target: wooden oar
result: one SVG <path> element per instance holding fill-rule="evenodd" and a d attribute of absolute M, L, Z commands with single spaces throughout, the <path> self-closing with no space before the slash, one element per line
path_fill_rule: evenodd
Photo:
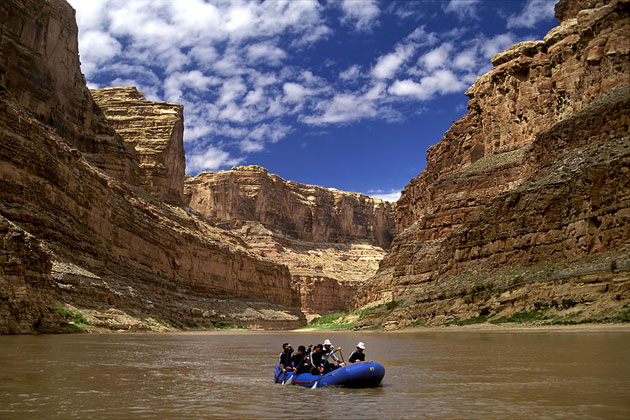
<path fill-rule="evenodd" d="M 345 366 L 346 363 L 341 350 L 342 350 L 340 346 L 338 349 L 341 357 L 342 359 L 342 364 L 343 362 Z"/>

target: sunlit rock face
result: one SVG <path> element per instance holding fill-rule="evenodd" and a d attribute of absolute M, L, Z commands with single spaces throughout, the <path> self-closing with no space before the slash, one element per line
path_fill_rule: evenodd
<path fill-rule="evenodd" d="M 140 165 L 141 185 L 165 202 L 179 204 L 183 203 L 183 194 L 185 170 L 185 154 L 183 144 L 184 121 L 183 116 L 183 106 L 171 103 L 149 101 L 134 87 L 113 87 L 90 91 L 94 100 L 107 117 L 108 122 L 125 141 L 134 147 L 138 155 Z"/>
<path fill-rule="evenodd" d="M 189 206 L 200 213 L 206 220 L 237 235 L 263 255 L 288 266 L 294 278 L 294 286 L 299 290 L 304 312 L 319 314 L 343 309 L 359 284 L 375 273 L 390 244 L 394 233 L 393 204 L 360 194 L 287 181 L 259 166 L 246 166 L 218 172 L 205 172 L 185 181 Z"/>
<path fill-rule="evenodd" d="M 457 318 L 479 316 L 491 317 L 508 312 L 561 308 L 563 299 L 581 305 L 583 316 L 618 311 L 629 302 L 627 274 L 599 275 L 596 293 L 579 293 L 585 269 L 615 266 L 626 260 L 630 237 L 628 167 L 628 87 L 630 83 L 630 4 L 627 0 L 605 1 L 559 2 L 556 9 L 560 24 L 541 41 L 519 43 L 491 59 L 495 69 L 477 79 L 465 94 L 469 97 L 468 114 L 452 125 L 440 142 L 428 149 L 426 169 L 406 186 L 395 208 L 398 233 L 376 276 L 361 287 L 354 301 L 355 308 L 381 298 L 404 299 L 410 306 L 395 310 L 388 322 L 375 316 L 374 322 L 386 322 L 393 328 L 416 322 L 438 323 Z M 478 286 L 492 283 L 493 294 L 501 295 L 491 302 Z M 565 285 L 560 279 L 571 279 L 575 287 Z M 542 295 L 532 290 L 546 290 Z"/>
<path fill-rule="evenodd" d="M 210 224 L 182 207 L 170 205 L 159 199 L 177 202 L 182 195 L 181 107 L 170 104 L 152 104 L 131 90 L 124 92 L 130 104 L 124 118 L 109 117 L 129 139 L 124 139 L 111 127 L 101 109 L 94 102 L 80 72 L 77 50 L 77 29 L 72 8 L 64 0 L 13 0 L 0 3 L 0 313 L 0 333 L 56 331 L 63 320 L 53 306 L 64 305 L 85 310 L 92 324 L 118 329 L 149 328 L 151 324 L 186 326 L 212 326 L 216 322 L 264 328 L 282 328 L 302 326 L 305 319 L 300 310 L 300 300 L 288 269 L 253 252 L 242 240 Z M 117 108 L 115 99 L 108 111 Z"/>

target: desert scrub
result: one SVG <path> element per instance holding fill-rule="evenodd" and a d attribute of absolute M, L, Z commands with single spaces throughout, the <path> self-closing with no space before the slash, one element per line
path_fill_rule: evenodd
<path fill-rule="evenodd" d="M 70 323 L 80 327 L 89 326 L 87 319 L 83 315 L 80 311 L 75 312 L 58 305 L 57 304 L 54 308 L 60 316 L 61 316 Z"/>
<path fill-rule="evenodd" d="M 312 319 L 308 325 L 304 328 L 311 329 L 334 330 L 336 329 L 343 330 L 354 329 L 354 323 L 348 322 L 342 322 L 347 314 L 340 312 L 326 315 Z"/>
<path fill-rule="evenodd" d="M 538 321 L 542 320 L 547 319 L 542 311 L 532 311 L 530 312 L 518 312 L 509 317 L 501 317 L 497 319 L 492 320 L 489 322 L 493 324 L 510 323 L 522 323 Z"/>
<path fill-rule="evenodd" d="M 488 291 L 492 290 L 495 286 L 496 285 L 492 282 L 486 282 L 488 283 L 483 283 L 475 285 L 471 290 L 470 294 L 475 295 L 480 294 L 486 291 Z"/>
<path fill-rule="evenodd" d="M 388 301 L 385 305 L 385 308 L 390 311 L 391 311 L 399 306 L 400 306 L 400 301 L 393 300 L 389 302 Z"/>
<path fill-rule="evenodd" d="M 331 324 L 316 324 L 314 325 L 310 324 L 303 328 L 306 329 L 321 330 L 350 330 L 354 329 L 355 323 L 333 323 Z"/>
<path fill-rule="evenodd" d="M 233 321 L 225 320 L 216 320 L 218 321 L 213 321 L 214 328 L 219 329 L 231 329 L 236 328 L 236 327 Z"/>
<path fill-rule="evenodd" d="M 555 316 L 551 318 L 549 323 L 552 325 L 574 325 L 584 322 L 581 320 L 576 320 L 583 311 L 579 311 L 573 313 L 562 316 Z"/>
<path fill-rule="evenodd" d="M 458 319 L 460 318 L 456 318 L 443 324 L 443 326 L 452 326 L 450 325 L 462 326 L 469 325 L 486 323 L 487 321 L 487 317 L 485 316 L 481 316 L 477 317 L 473 317 L 463 320 Z"/>
<path fill-rule="evenodd" d="M 335 313 L 326 315 L 312 319 L 310 323 L 308 324 L 313 325 L 319 325 L 330 324 L 338 320 L 345 315 L 343 312 L 338 312 L 340 313 Z"/>

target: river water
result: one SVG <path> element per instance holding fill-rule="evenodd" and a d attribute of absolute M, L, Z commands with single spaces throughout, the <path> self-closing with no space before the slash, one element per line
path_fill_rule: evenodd
<path fill-rule="evenodd" d="M 273 418 L 483 418 L 630 418 L 630 334 L 617 332 L 593 333 L 557 332 L 551 333 L 531 332 L 507 333 L 485 332 L 361 333 L 350 332 L 278 333 L 248 332 L 205 332 L 201 333 L 10 336 L 0 336 L 0 418 Z M 367 359 L 377 360 L 385 366 L 386 373 L 382 386 L 370 389 L 325 388 L 313 390 L 297 386 L 273 384 L 273 370 L 282 342 L 289 341 L 294 345 L 322 342 L 329 337 L 336 346 L 343 346 L 346 359 L 358 340 L 366 343 Z"/>

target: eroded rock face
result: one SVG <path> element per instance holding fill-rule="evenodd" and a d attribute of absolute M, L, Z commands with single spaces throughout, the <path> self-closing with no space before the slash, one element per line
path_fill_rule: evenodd
<path fill-rule="evenodd" d="M 50 257 L 36 239 L 5 218 L 0 215 L 0 334 L 13 333 L 32 330 L 32 328 L 61 322 L 59 316 L 53 309 L 53 300 L 50 292 L 53 288 L 53 280 L 50 273 L 52 264 Z"/>
<path fill-rule="evenodd" d="M 166 323 L 209 326 L 229 321 L 233 325 L 283 328 L 300 326 L 305 322 L 288 268 L 253 253 L 242 240 L 207 223 L 202 219 L 178 206 L 168 205 L 138 186 L 138 163 L 136 151 L 114 131 L 93 101 L 80 75 L 73 10 L 63 1 L 11 0 L 0 5 L 2 21 L 0 76 L 0 238 L 3 247 L 0 253 L 0 313 L 3 317 L 0 332 L 28 332 L 59 327 L 59 317 L 51 306 L 55 304 L 64 304 L 90 311 L 105 324 L 114 312 L 141 320 L 148 318 Z"/>
<path fill-rule="evenodd" d="M 555 16 L 560 23 L 568 19 L 576 18 L 580 11 L 593 9 L 601 7 L 611 2 L 611 0 L 559 0 L 555 6 Z"/>
<path fill-rule="evenodd" d="M 449 176 L 457 176 L 457 172 L 484 157 L 492 156 L 494 166 L 515 160 L 515 150 L 531 144 L 536 135 L 549 129 L 558 122 L 570 116 L 598 97 L 628 83 L 630 68 L 629 53 L 628 0 L 620 0 L 598 9 L 585 10 L 576 18 L 567 19 L 550 31 L 543 41 L 519 43 L 493 58 L 494 70 L 476 79 L 475 83 L 465 94 L 470 97 L 467 115 L 453 124 L 440 142 L 430 148 L 427 153 L 427 168 L 406 186 L 396 206 L 397 231 L 401 232 L 416 223 L 437 219 L 441 228 L 449 229 L 456 226 L 498 193 L 514 188 L 524 179 L 518 172 L 494 177 L 491 188 L 486 191 L 484 185 L 470 187 L 461 199 L 449 198 L 449 194 L 443 194 L 441 180 Z"/>
<path fill-rule="evenodd" d="M 334 278 L 312 275 L 293 275 L 294 284 L 300 295 L 301 305 L 307 316 L 313 317 L 333 311 L 340 311 L 346 309 L 347 302 L 351 300 L 355 293 L 361 283 L 348 281 L 340 281 Z"/>
<path fill-rule="evenodd" d="M 215 225 L 229 230 L 263 255 L 288 266 L 293 276 L 295 288 L 300 292 L 303 311 L 309 314 L 320 314 L 336 310 L 343 310 L 357 286 L 375 273 L 390 244 L 394 229 L 393 204 L 359 194 L 341 191 L 287 181 L 259 166 L 247 166 L 214 173 L 206 172 L 186 180 L 186 191 L 190 206 Z"/>
<path fill-rule="evenodd" d="M 391 216 L 392 204 L 363 195 L 288 181 L 258 166 L 244 166 L 214 173 L 205 172 L 187 181 L 187 192 L 190 206 L 201 213 L 206 219 L 219 225 L 227 225 L 234 222 L 245 221 L 258 221 L 267 228 L 284 234 L 291 238 L 313 242 L 332 243 L 350 243 L 354 241 L 366 242 L 387 249 L 391 243 L 394 226 Z"/>
<path fill-rule="evenodd" d="M 134 87 L 113 87 L 90 91 L 94 100 L 106 116 L 109 123 L 123 139 L 134 147 L 139 157 L 143 187 L 167 203 L 179 204 L 183 203 L 183 196 L 185 169 L 185 154 L 183 144 L 183 106 L 164 102 L 153 102 L 146 100 L 141 92 Z"/>
<path fill-rule="evenodd" d="M 627 215 L 630 187 L 627 182 L 628 134 L 628 105 L 630 77 L 630 33 L 629 2 L 625 0 L 578 12 L 559 4 L 562 16 L 560 26 L 550 31 L 544 41 L 520 43 L 493 58 L 494 70 L 478 79 L 466 93 L 470 98 L 468 114 L 454 124 L 439 143 L 428 150 L 427 168 L 405 188 L 396 208 L 398 234 L 377 275 L 358 291 L 355 307 L 382 298 L 402 299 L 413 304 L 396 310 L 387 321 L 394 327 L 409 325 L 412 321 L 437 323 L 457 317 L 496 316 L 502 312 L 555 308 L 570 287 L 553 286 L 563 282 L 553 275 L 564 265 L 562 279 L 571 278 L 579 284 L 585 278 L 579 270 L 591 270 L 598 264 L 610 272 L 608 264 L 621 264 L 630 244 Z M 595 310 L 621 310 L 629 300 L 629 286 L 617 272 L 600 284 L 601 294 L 570 301 L 589 306 L 592 316 Z M 524 288 L 518 300 L 499 303 L 476 297 L 482 285 L 494 293 Z M 546 297 L 534 293 L 534 289 L 549 287 Z M 528 289 L 532 297 L 526 300 Z"/>
<path fill-rule="evenodd" d="M 0 89 L 5 92 L 18 104 L 44 124 L 52 128 L 68 143 L 83 153 L 87 159 L 108 174 L 133 185 L 138 182 L 138 157 L 133 147 L 123 141 L 108 124 L 105 118 L 93 101 L 80 69 L 77 36 L 78 31 L 72 7 L 63 0 L 51 0 L 44 4 L 38 0 L 11 0 L 0 3 Z"/>

